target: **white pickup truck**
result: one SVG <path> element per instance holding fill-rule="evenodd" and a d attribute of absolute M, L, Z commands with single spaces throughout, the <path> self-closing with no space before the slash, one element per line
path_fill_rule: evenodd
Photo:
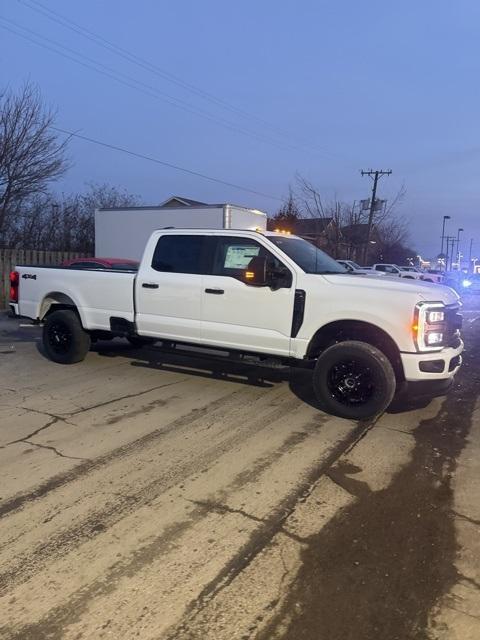
<path fill-rule="evenodd" d="M 127 338 L 135 345 L 154 342 L 210 347 L 227 353 L 229 358 L 245 357 L 313 368 L 313 388 L 323 408 L 334 414 L 353 419 L 370 418 L 386 410 L 398 388 L 409 382 L 447 383 L 460 368 L 463 345 L 460 335 L 461 320 L 459 296 L 450 288 L 411 280 L 383 278 L 359 278 L 350 274 L 334 260 L 302 238 L 280 233 L 233 230 L 170 229 L 153 232 L 147 244 L 138 272 L 126 272 L 20 266 L 11 274 L 11 307 L 17 315 L 26 316 L 43 325 L 43 345 L 47 356 L 57 363 L 68 364 L 83 361 L 93 341 L 119 335 Z"/>

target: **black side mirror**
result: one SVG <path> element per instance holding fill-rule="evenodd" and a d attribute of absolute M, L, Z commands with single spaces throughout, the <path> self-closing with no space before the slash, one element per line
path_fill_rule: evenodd
<path fill-rule="evenodd" d="M 246 284 L 257 286 L 267 286 L 267 261 L 266 257 L 255 256 L 257 257 L 252 258 L 247 268 L 244 273 L 244 280 Z"/>

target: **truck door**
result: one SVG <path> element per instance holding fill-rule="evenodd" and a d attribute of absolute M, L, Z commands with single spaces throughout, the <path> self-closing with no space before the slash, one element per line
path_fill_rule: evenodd
<path fill-rule="evenodd" d="M 228 236 L 217 236 L 210 239 L 211 247 L 211 275 L 205 275 L 203 279 L 202 301 L 202 341 L 206 344 L 219 345 L 227 348 L 289 356 L 295 289 L 294 274 L 272 253 L 260 243 L 251 238 Z M 256 257 L 267 257 L 267 268 L 282 274 L 275 289 L 268 286 L 251 286 L 241 279 L 251 260 Z"/>
<path fill-rule="evenodd" d="M 136 317 L 137 331 L 142 335 L 181 341 L 199 341 L 201 337 L 202 276 L 205 244 L 205 236 L 190 234 L 165 234 L 160 237 L 155 248 L 151 264 L 142 264 L 137 277 L 136 288 Z"/>

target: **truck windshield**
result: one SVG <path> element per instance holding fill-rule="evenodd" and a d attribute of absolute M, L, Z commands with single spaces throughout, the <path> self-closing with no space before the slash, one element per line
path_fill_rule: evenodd
<path fill-rule="evenodd" d="M 348 273 L 347 269 L 338 263 L 324 252 L 305 240 L 298 238 L 292 238 L 276 236 L 269 236 L 269 240 L 279 248 L 307 273 L 320 274 L 343 273 Z"/>

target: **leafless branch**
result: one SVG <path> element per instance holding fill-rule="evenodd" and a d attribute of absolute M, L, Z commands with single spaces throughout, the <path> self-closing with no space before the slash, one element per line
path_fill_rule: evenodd
<path fill-rule="evenodd" d="M 17 94 L 7 89 L 0 94 L 0 235 L 4 235 L 11 212 L 17 210 L 19 205 L 27 199 L 46 192 L 49 184 L 63 175 L 68 168 L 69 164 L 65 156 L 67 141 L 59 142 L 51 129 L 56 114 L 45 106 L 38 90 L 30 84 L 25 84 Z"/>

